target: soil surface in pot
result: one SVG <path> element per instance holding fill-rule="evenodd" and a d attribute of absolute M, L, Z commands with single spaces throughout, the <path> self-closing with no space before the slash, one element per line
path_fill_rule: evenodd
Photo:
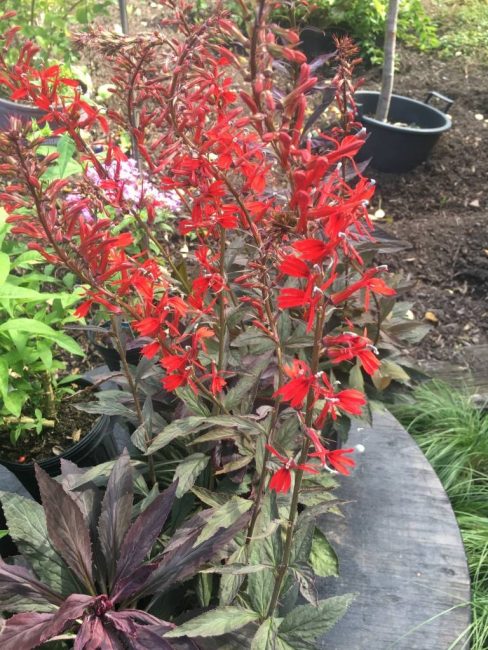
<path fill-rule="evenodd" d="M 440 60 L 435 56 L 417 53 L 403 48 L 400 52 L 399 70 L 395 78 L 395 93 L 422 100 L 430 90 L 437 90 L 455 101 L 450 113 L 453 123 L 452 129 L 441 137 L 428 160 L 413 171 L 403 174 L 386 174 L 367 169 L 366 174 L 376 179 L 378 186 L 371 213 L 380 207 L 387 215 L 376 223 L 388 232 L 411 245 L 409 250 L 382 259 L 395 272 L 401 272 L 411 280 L 411 288 L 400 298 L 413 302 L 414 316 L 432 323 L 432 329 L 422 342 L 411 349 L 411 354 L 418 359 L 434 359 L 462 363 L 466 346 L 488 343 L 488 139 L 488 103 L 487 68 L 460 58 Z M 376 69 L 366 71 L 363 90 L 378 90 L 381 71 Z M 444 108 L 433 101 L 432 106 Z"/>
<path fill-rule="evenodd" d="M 85 435 L 90 432 L 94 422 L 98 419 L 98 415 L 86 413 L 75 408 L 73 401 L 63 401 L 59 407 L 57 421 L 54 428 L 45 428 L 40 435 L 35 432 L 26 432 L 19 439 L 16 446 L 10 442 L 10 430 L 0 427 L 0 458 L 13 462 L 29 463 L 35 460 L 39 461 L 59 455 L 78 442 Z"/>

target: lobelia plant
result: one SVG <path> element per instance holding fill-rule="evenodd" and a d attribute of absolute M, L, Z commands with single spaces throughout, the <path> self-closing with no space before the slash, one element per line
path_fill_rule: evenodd
<path fill-rule="evenodd" d="M 10 565 L 0 559 L 0 593 L 3 611 L 18 612 L 4 622 L 0 635 L 1 647 L 7 650 L 35 648 L 51 639 L 73 640 L 75 650 L 121 649 L 130 648 L 144 649 L 199 648 L 195 643 L 176 645 L 161 636 L 175 627 L 174 623 L 164 621 L 146 611 L 177 583 L 186 580 L 211 559 L 222 554 L 230 541 L 247 524 L 249 505 L 236 497 L 232 509 L 228 506 L 206 510 L 191 519 L 163 543 L 159 535 L 173 507 L 177 483 L 146 501 L 142 511 L 133 522 L 134 483 L 129 455 L 125 453 L 114 463 L 103 498 L 94 484 L 84 480 L 84 472 L 71 462 L 62 460 L 62 484 L 51 478 L 37 465 L 36 473 L 43 506 L 24 494 L 3 492 L 1 498 L 10 532 L 28 564 Z M 63 634 L 76 626 L 76 633 Z M 75 489 L 76 482 L 82 482 L 81 488 Z"/>
<path fill-rule="evenodd" d="M 335 555 L 315 523 L 317 515 L 337 506 L 330 492 L 335 483 L 332 474 L 350 472 L 353 448 L 335 449 L 330 437 L 346 416 L 361 416 L 367 400 L 361 390 L 363 374 L 378 375 L 380 363 L 367 326 L 371 300 L 376 312 L 374 337 L 379 336 L 383 297 L 389 301 L 395 292 L 380 277 L 386 266 L 367 266 L 360 249 L 372 239 L 367 207 L 375 184 L 362 176 L 353 159 L 365 140 L 355 117 L 353 72 L 357 50 L 348 38 L 336 40 L 334 89 L 341 120 L 330 131 L 308 138 L 307 100 L 325 84 L 314 74 L 323 61 L 309 63 L 297 48 L 298 34 L 268 21 L 269 8 L 265 0 L 257 2 L 255 23 L 246 37 L 221 10 L 198 26 L 188 21 L 189 3 L 167 0 L 172 16 L 163 21 L 164 32 L 124 37 L 95 29 L 78 42 L 95 49 L 117 70 L 113 79 L 114 108 L 105 114 L 53 71 L 39 73 L 44 82 L 32 82 L 21 63 L 4 74 L 13 88 L 22 87 L 47 113 L 47 120 L 73 142 L 84 170 L 82 175 L 42 182 L 59 155 L 37 156 L 43 137 L 28 140 L 29 127 L 13 121 L 10 130 L 0 135 L 0 170 L 10 183 L 0 197 L 18 237 L 28 237 L 30 247 L 77 276 L 87 295 L 77 312 L 80 317 L 96 311 L 111 322 L 111 333 L 121 358 L 122 391 L 101 395 L 96 410 L 129 415 L 137 427 L 131 440 L 147 460 L 151 484 L 163 481 L 157 469 L 177 448 L 178 520 L 200 503 L 232 507 L 233 494 L 245 496 L 251 508 L 247 532 L 225 563 L 209 567 L 198 578 L 196 592 L 201 607 L 219 606 L 165 634 L 165 638 L 185 636 L 199 639 L 226 633 L 255 648 L 316 648 L 316 641 L 344 612 L 352 597 L 318 600 L 313 577 L 337 571 Z M 158 198 L 150 187 L 178 197 L 177 234 L 170 238 L 160 226 Z M 129 136 L 140 174 L 136 196 L 125 193 L 127 157 L 114 136 L 122 130 Z M 121 330 L 125 323 L 147 341 L 136 369 L 127 362 Z M 87 132 L 99 132 L 103 150 L 97 153 Z M 247 63 L 235 55 L 236 45 L 248 51 Z M 300 594 L 309 602 L 295 607 Z M 345 385 L 336 380 L 339 369 Z"/>

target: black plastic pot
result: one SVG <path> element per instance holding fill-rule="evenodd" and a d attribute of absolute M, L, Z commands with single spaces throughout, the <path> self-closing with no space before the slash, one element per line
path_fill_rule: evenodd
<path fill-rule="evenodd" d="M 379 121 L 370 116 L 375 114 L 379 96 L 379 92 L 369 91 L 362 91 L 355 94 L 360 120 L 368 132 L 369 137 L 357 156 L 358 163 L 371 158 L 371 165 L 380 171 L 398 173 L 410 171 L 426 160 L 442 133 L 451 128 L 451 120 L 447 113 L 453 103 L 451 99 L 432 91 L 423 102 L 392 94 L 388 122 Z M 434 97 L 446 103 L 445 112 L 427 104 Z M 394 123 L 400 123 L 415 126 L 398 126 Z"/>
<path fill-rule="evenodd" d="M 60 474 L 60 462 L 61 458 L 71 461 L 81 467 L 87 467 L 111 460 L 117 455 L 118 451 L 114 434 L 114 426 L 116 419 L 105 415 L 97 419 L 91 430 L 76 443 L 60 455 L 38 461 L 39 465 L 51 476 L 56 476 Z M 1 464 L 14 473 L 27 490 L 38 500 L 39 496 L 33 463 L 22 463 L 0 460 Z"/>

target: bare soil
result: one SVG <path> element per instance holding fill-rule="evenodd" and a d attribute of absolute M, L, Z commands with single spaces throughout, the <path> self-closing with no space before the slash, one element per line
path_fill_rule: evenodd
<path fill-rule="evenodd" d="M 487 67 L 467 63 L 459 58 L 442 61 L 430 56 L 404 50 L 400 54 L 400 67 L 395 80 L 395 93 L 422 100 L 430 90 L 435 90 L 455 100 L 451 111 L 453 128 L 442 136 L 428 160 L 412 172 L 401 174 L 387 174 L 368 169 L 366 173 L 376 179 L 379 185 L 374 204 L 385 211 L 387 217 L 379 222 L 386 231 L 411 244 L 411 248 L 390 258 L 389 265 L 393 271 L 402 273 L 413 282 L 404 298 L 413 301 L 414 316 L 422 320 L 426 316 L 433 324 L 432 330 L 422 343 L 411 350 L 412 355 L 420 359 L 463 361 L 463 348 L 470 345 L 488 343 L 488 101 Z M 365 78 L 365 89 L 378 89 L 381 70 L 367 71 Z"/>

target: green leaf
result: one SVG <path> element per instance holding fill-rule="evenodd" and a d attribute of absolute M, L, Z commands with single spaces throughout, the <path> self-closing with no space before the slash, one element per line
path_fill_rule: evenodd
<path fill-rule="evenodd" d="M 275 582 L 274 571 L 271 569 L 264 569 L 261 571 L 249 574 L 247 585 L 247 592 L 252 606 L 262 617 L 266 616 L 271 599 Z M 254 542 L 250 557 L 250 562 L 254 564 L 263 564 L 266 560 L 266 550 L 258 542 Z"/>
<path fill-rule="evenodd" d="M 3 398 L 5 408 L 16 417 L 20 417 L 23 405 L 29 396 L 23 391 L 19 390 L 13 390 L 4 395 Z"/>
<path fill-rule="evenodd" d="M 58 337 L 59 333 L 48 325 L 38 320 L 26 318 L 14 318 L 16 319 L 11 319 L 0 325 L 0 332 L 7 332 L 12 330 L 25 332 L 53 339 Z"/>
<path fill-rule="evenodd" d="M 183 419 L 176 420 L 166 427 L 158 434 L 154 438 L 147 452 L 149 455 L 164 447 L 175 439 L 179 437 L 185 436 L 195 432 L 203 428 L 207 428 L 211 426 L 208 418 L 195 416 L 191 416 Z"/>
<path fill-rule="evenodd" d="M 252 622 L 257 620 L 259 616 L 256 612 L 238 607 L 232 606 L 227 606 L 214 609 L 191 620 L 165 634 L 163 638 L 175 638 L 183 636 L 187 636 L 191 638 L 200 636 L 202 637 L 219 636 L 239 629 Z"/>
<path fill-rule="evenodd" d="M 277 629 L 279 621 L 274 618 L 267 618 L 260 626 L 251 643 L 251 650 L 275 650 L 276 646 L 275 644 Z"/>
<path fill-rule="evenodd" d="M 275 349 L 276 345 L 273 340 L 268 337 L 260 330 L 254 327 L 249 327 L 242 333 L 237 336 L 231 343 L 231 347 L 244 347 L 248 346 L 250 350 L 253 354 L 258 354 Z"/>
<path fill-rule="evenodd" d="M 364 380 L 359 360 L 357 360 L 355 364 L 352 368 L 349 373 L 349 387 L 356 389 L 364 393 Z"/>
<path fill-rule="evenodd" d="M 333 576 L 338 578 L 339 572 L 339 565 L 337 555 L 325 536 L 317 527 L 314 532 L 310 557 L 310 564 L 314 572 L 317 576 L 326 577 Z"/>
<path fill-rule="evenodd" d="M 205 417 L 210 415 L 210 411 L 207 407 L 195 394 L 191 388 L 187 387 L 179 388 L 175 391 L 177 396 L 181 399 L 193 415 L 198 416 L 203 416 Z"/>
<path fill-rule="evenodd" d="M 0 252 L 0 285 L 4 284 L 9 274 L 10 270 L 10 260 L 9 255 L 3 252 Z"/>
<path fill-rule="evenodd" d="M 344 615 L 354 598 L 354 594 L 346 594 L 319 601 L 317 606 L 309 604 L 298 606 L 285 617 L 278 628 L 278 636 L 294 650 L 317 650 L 317 640 L 335 625 L 338 620 Z"/>
<path fill-rule="evenodd" d="M 64 349 L 71 354 L 80 356 L 84 356 L 85 353 L 79 344 L 71 337 L 58 331 L 55 341 L 60 347 Z"/>
<path fill-rule="evenodd" d="M 13 493 L 1 492 L 0 497 L 10 534 L 24 558 L 28 560 L 35 572 L 47 585 L 60 594 L 68 595 L 79 588 L 76 582 L 72 580 L 71 574 L 65 563 L 53 548 L 48 539 L 46 520 L 43 507 L 32 499 Z"/>
<path fill-rule="evenodd" d="M 212 574 L 205 574 L 202 572 L 197 575 L 196 589 L 196 593 L 199 603 L 202 608 L 205 608 L 209 606 L 211 601 L 214 580 Z"/>
<path fill-rule="evenodd" d="M 0 396 L 4 399 L 8 393 L 9 387 L 9 365 L 6 358 L 3 355 L 0 359 Z"/>
<path fill-rule="evenodd" d="M 260 378 L 264 370 L 269 366 L 270 360 L 270 355 L 263 355 L 253 359 L 253 364 L 251 368 L 240 371 L 238 383 L 231 388 L 225 396 L 223 403 L 225 407 L 228 411 L 238 410 L 242 414 L 249 413 L 253 403 Z"/>
<path fill-rule="evenodd" d="M 209 461 L 209 457 L 201 452 L 195 453 L 183 459 L 177 466 L 174 476 L 174 481 L 178 479 L 178 486 L 176 492 L 176 497 L 180 498 L 192 488 L 196 480 L 200 474 L 207 465 Z"/>
<path fill-rule="evenodd" d="M 299 517 L 297 523 L 294 533 L 291 554 L 291 564 L 293 565 L 308 562 L 311 552 L 315 526 L 315 521 L 305 518 Z"/>
<path fill-rule="evenodd" d="M 228 528 L 252 507 L 252 501 L 243 499 L 239 497 L 235 496 L 222 506 L 216 509 L 211 517 L 202 530 L 193 547 L 195 547 L 213 536 L 220 528 Z"/>
<path fill-rule="evenodd" d="M 211 507 L 219 507 L 223 505 L 232 498 L 232 494 L 221 493 L 209 490 L 205 488 L 201 487 L 193 486 L 191 489 L 192 493 L 199 498 L 202 502 Z"/>
<path fill-rule="evenodd" d="M 53 297 L 48 294 L 44 294 L 34 290 L 18 286 L 9 282 L 6 282 L 0 286 L 0 300 L 14 300 L 16 299 L 26 301 L 46 301 Z"/>

